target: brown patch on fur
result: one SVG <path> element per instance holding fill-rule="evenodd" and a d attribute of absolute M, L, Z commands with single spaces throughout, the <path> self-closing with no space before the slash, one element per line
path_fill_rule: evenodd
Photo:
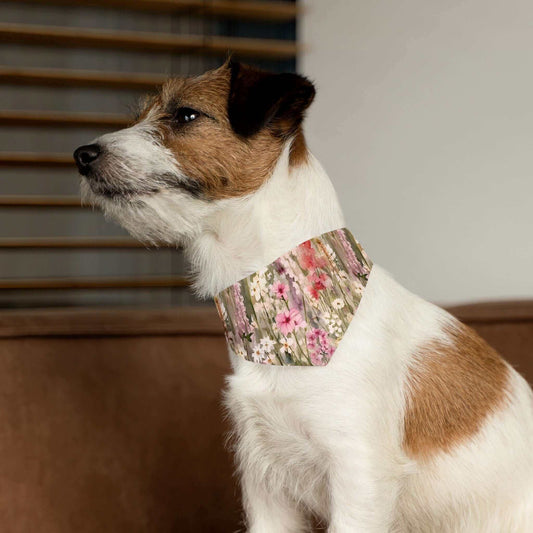
<path fill-rule="evenodd" d="M 295 167 L 308 162 L 308 151 L 306 141 L 302 131 L 301 127 L 299 127 L 292 141 L 289 154 L 289 163 L 291 167 Z"/>
<path fill-rule="evenodd" d="M 138 104 L 138 109 L 133 122 L 132 126 L 136 123 L 140 122 L 146 119 L 151 110 L 157 105 L 160 104 L 160 99 L 159 94 L 146 94 L 141 100 Z"/>
<path fill-rule="evenodd" d="M 204 197 L 211 199 L 229 198 L 243 196 L 254 192 L 269 178 L 280 155 L 286 138 L 266 127 L 251 137 L 244 138 L 236 134 L 230 126 L 227 109 L 230 86 L 230 69 L 226 65 L 196 78 L 171 79 L 163 87 L 160 94 L 153 99 L 149 109 L 143 112 L 143 117 L 156 123 L 161 133 L 164 145 L 174 153 L 181 170 L 198 188 Z M 171 110 L 180 107 L 189 107 L 203 113 L 201 117 L 179 128 L 172 127 L 170 116 Z M 301 161 L 303 135 L 298 141 L 297 158 Z"/>
<path fill-rule="evenodd" d="M 450 451 L 454 446 L 475 434 L 481 427 L 487 416 L 501 408 L 506 398 L 506 387 L 509 377 L 509 370 L 502 358 L 471 329 L 459 323 L 458 326 L 449 329 L 449 344 L 438 339 L 419 349 L 416 366 L 411 368 L 408 378 L 408 391 L 404 424 L 404 448 L 410 455 L 426 458 L 440 451 Z"/>

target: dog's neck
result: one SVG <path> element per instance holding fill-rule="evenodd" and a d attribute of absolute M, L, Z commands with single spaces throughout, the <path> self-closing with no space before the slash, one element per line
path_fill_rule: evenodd
<path fill-rule="evenodd" d="M 283 151 L 269 180 L 256 192 L 248 197 L 221 201 L 220 208 L 209 217 L 200 234 L 185 247 L 185 252 L 190 262 L 195 279 L 194 286 L 201 297 L 212 297 L 223 289 L 268 264 L 284 253 L 307 239 L 344 226 L 344 219 L 336 194 L 328 177 L 318 161 L 310 154 L 305 162 L 292 168 L 289 162 L 289 150 L 288 145 Z"/>

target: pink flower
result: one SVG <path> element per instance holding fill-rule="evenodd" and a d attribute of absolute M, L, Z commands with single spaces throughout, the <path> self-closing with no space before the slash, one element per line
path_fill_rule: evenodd
<path fill-rule="evenodd" d="M 330 279 L 328 275 L 324 273 L 318 275 L 315 273 L 308 276 L 309 280 L 313 282 L 315 286 L 318 290 L 322 290 L 326 288 L 326 287 L 330 285 Z"/>
<path fill-rule="evenodd" d="M 290 311 L 283 311 L 276 316 L 276 322 L 281 332 L 286 335 L 294 330 L 294 323 L 290 315 Z"/>
<path fill-rule="evenodd" d="M 323 366 L 324 364 L 322 357 L 319 352 L 320 351 L 310 351 L 310 358 L 313 365 L 318 366 Z"/>
<path fill-rule="evenodd" d="M 294 330 L 295 328 L 304 327 L 305 323 L 302 318 L 298 310 L 293 308 L 287 311 L 283 311 L 276 316 L 276 322 L 279 328 L 283 335 L 286 335 Z"/>
<path fill-rule="evenodd" d="M 307 279 L 310 283 L 310 285 L 307 285 L 306 289 L 309 293 L 314 299 L 319 299 L 319 292 L 327 288 L 331 284 L 331 280 L 327 274 L 323 273 L 319 275 L 315 273 L 307 275 Z"/>
<path fill-rule="evenodd" d="M 324 330 L 317 328 L 313 328 L 312 330 L 307 332 L 306 337 L 307 335 L 307 340 L 313 342 L 319 341 L 319 342 L 323 343 L 327 341 L 327 332 Z"/>
<path fill-rule="evenodd" d="M 326 365 L 336 349 L 330 344 L 326 331 L 318 328 L 314 328 L 306 334 L 307 347 L 309 351 L 309 356 L 313 365 L 321 366 Z"/>
<path fill-rule="evenodd" d="M 295 328 L 302 328 L 306 326 L 306 324 L 298 310 L 294 308 L 290 310 L 291 316 L 294 322 Z"/>
<path fill-rule="evenodd" d="M 288 289 L 287 285 L 283 284 L 283 283 L 278 281 L 272 285 L 271 290 L 274 295 L 275 296 L 280 299 L 286 299 L 288 291 Z"/>
<path fill-rule="evenodd" d="M 243 334 L 253 333 L 253 329 L 248 319 L 241 290 L 240 284 L 238 283 L 232 287 L 233 291 L 233 295 L 235 304 L 235 322 L 237 335 L 241 338 Z"/>
<path fill-rule="evenodd" d="M 306 335 L 308 342 L 313 342 L 317 340 L 318 338 L 317 331 L 319 331 L 315 328 L 314 330 L 308 331 Z"/>
<path fill-rule="evenodd" d="M 299 260 L 302 267 L 308 270 L 319 268 L 324 268 L 327 262 L 324 258 L 316 255 L 315 251 L 312 246 L 311 241 L 307 240 L 298 247 Z"/>
<path fill-rule="evenodd" d="M 353 275 L 356 276 L 359 274 L 363 275 L 367 273 L 364 266 L 357 258 L 355 254 L 351 244 L 349 243 L 345 233 L 343 229 L 341 229 L 336 231 L 340 241 L 344 249 L 348 265 L 351 270 Z"/>

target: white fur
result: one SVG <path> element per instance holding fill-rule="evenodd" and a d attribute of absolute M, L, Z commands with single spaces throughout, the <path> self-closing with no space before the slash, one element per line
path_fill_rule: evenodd
<path fill-rule="evenodd" d="M 249 529 L 253 533 L 287 533 L 305 531 L 308 511 L 324 519 L 331 533 L 531 533 L 533 529 L 533 394 L 523 379 L 511 368 L 512 388 L 510 404 L 488 419 L 475 437 L 425 463 L 409 459 L 402 448 L 406 372 L 417 346 L 445 335 L 444 326 L 455 320 L 448 313 L 406 291 L 378 266 L 374 266 L 361 305 L 328 367 L 276 367 L 247 362 L 230 353 L 234 372 L 228 379 L 226 402 L 235 425 L 235 448 Z M 196 278 L 195 287 L 202 296 L 210 296 L 262 267 L 306 239 L 345 225 L 333 187 L 319 163 L 312 156 L 306 165 L 290 170 L 285 148 L 270 179 L 256 193 L 244 198 L 206 202 L 175 190 L 164 190 L 154 195 L 141 195 L 126 204 L 89 196 L 138 237 L 183 244 Z"/>

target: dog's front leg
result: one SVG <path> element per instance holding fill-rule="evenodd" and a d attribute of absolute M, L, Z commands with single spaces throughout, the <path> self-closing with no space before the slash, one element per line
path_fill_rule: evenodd
<path fill-rule="evenodd" d="M 298 509 L 295 503 L 281 493 L 266 490 L 259 480 L 250 475 L 245 473 L 241 479 L 244 507 L 246 516 L 248 533 L 301 533 L 307 530 L 308 524 L 303 514 Z"/>
<path fill-rule="evenodd" d="M 399 482 L 383 465 L 383 455 L 381 463 L 378 456 L 370 457 L 352 448 L 342 452 L 336 451 L 338 462 L 331 467 L 329 477 L 330 501 L 330 516 L 328 533 L 389 533 L 392 528 L 398 492 Z"/>

